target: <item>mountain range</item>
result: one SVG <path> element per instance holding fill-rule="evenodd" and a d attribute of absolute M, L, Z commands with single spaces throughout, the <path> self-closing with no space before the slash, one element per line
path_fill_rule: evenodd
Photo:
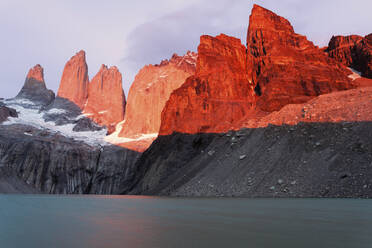
<path fill-rule="evenodd" d="M 24 85 L 17 96 L 11 99 L 0 99 L 0 192 L 71 194 L 130 194 L 194 196 L 297 197 L 372 197 L 372 56 L 372 34 L 363 37 L 357 35 L 332 37 L 327 47 L 319 48 L 304 36 L 296 33 L 288 20 L 258 5 L 254 5 L 249 20 L 246 45 L 236 38 L 223 34 L 214 37 L 207 35 L 201 36 L 197 52 L 188 52 L 182 56 L 176 55 L 155 65 L 146 65 L 137 74 L 126 98 L 122 86 L 122 76 L 117 67 L 102 65 L 97 74 L 89 80 L 85 51 L 80 51 L 66 63 L 57 94 L 47 88 L 42 67 L 37 65 L 28 72 Z"/>

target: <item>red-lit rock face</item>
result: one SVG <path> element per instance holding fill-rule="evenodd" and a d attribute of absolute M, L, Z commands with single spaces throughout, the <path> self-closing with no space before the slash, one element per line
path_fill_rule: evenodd
<path fill-rule="evenodd" d="M 160 65 L 148 65 L 141 69 L 137 75 L 130 89 L 128 96 L 128 102 L 126 112 L 125 122 L 123 125 L 120 137 L 130 137 L 135 138 L 142 134 L 158 133 L 159 131 L 161 119 L 161 113 L 171 93 L 178 88 L 184 83 L 186 78 L 195 73 L 196 62 L 197 54 L 189 52 L 184 56 L 174 55 L 169 61 L 167 60 L 162 61 Z"/>
<path fill-rule="evenodd" d="M 110 133 L 114 131 L 116 124 L 124 119 L 125 107 L 126 102 L 122 86 L 122 75 L 115 66 L 108 69 L 105 65 L 102 65 L 99 71 L 91 81 L 88 88 L 88 99 L 84 109 L 84 113 L 95 122 L 100 125 L 107 127 Z"/>
<path fill-rule="evenodd" d="M 43 69 L 39 64 L 30 69 L 27 75 L 26 81 L 33 79 L 39 82 L 45 86 L 44 75 Z"/>
<path fill-rule="evenodd" d="M 319 95 L 335 91 L 344 90 L 357 87 L 348 76 L 352 73 L 344 66 L 328 56 L 305 37 L 295 33 L 290 23 L 285 19 L 262 7 L 255 5 L 251 13 L 247 39 L 247 49 L 235 38 L 222 35 L 216 37 L 202 36 L 198 51 L 198 58 L 196 75 L 187 79 L 183 85 L 172 93 L 163 111 L 160 134 L 165 135 L 175 131 L 187 133 L 208 132 L 223 132 L 235 128 L 244 118 L 253 117 L 261 112 L 270 112 L 278 110 L 288 104 L 306 102 Z"/>
<path fill-rule="evenodd" d="M 65 66 L 57 95 L 60 97 L 65 98 L 73 102 L 82 109 L 83 109 L 85 103 L 87 99 L 88 93 L 88 85 L 89 81 L 88 74 L 88 68 L 86 62 L 85 55 L 85 51 L 80 51 L 67 62 Z"/>
<path fill-rule="evenodd" d="M 201 37 L 198 49 L 197 71 L 195 76 L 189 77 L 183 85 L 172 93 L 162 113 L 162 121 L 160 131 L 162 135 L 169 134 L 175 131 L 187 133 L 208 132 L 222 132 L 228 130 L 236 121 L 241 119 L 251 109 L 253 101 L 253 91 L 248 82 L 246 60 L 246 48 L 238 39 L 224 35 L 220 35 L 216 37 L 206 36 Z"/>
<path fill-rule="evenodd" d="M 247 119 L 240 127 L 254 128 L 265 127 L 270 124 L 275 125 L 295 125 L 301 122 L 353 122 L 372 121 L 372 85 L 370 82 L 370 87 L 365 87 L 327 94 L 319 96 L 305 103 L 299 104 L 290 104 L 284 107 L 279 111 L 274 112 L 262 117 Z"/>
<path fill-rule="evenodd" d="M 115 130 L 115 126 L 124 119 L 126 101 L 122 86 L 122 76 L 116 67 L 107 68 L 104 64 L 101 66 L 100 70 L 93 79 L 89 83 L 88 72 L 88 67 L 86 63 L 85 53 L 84 51 L 80 51 L 67 62 L 64 69 L 58 93 L 59 97 L 65 98 L 74 103 L 82 110 L 85 115 L 101 126 L 105 126 L 108 128 L 108 132 L 111 133 Z"/>
<path fill-rule="evenodd" d="M 351 72 L 343 66 L 332 59 L 328 58 L 325 53 L 315 46 L 303 36 L 295 33 L 290 23 L 285 19 L 262 7 L 255 5 L 250 16 L 250 23 L 247 38 L 248 53 L 247 58 L 247 63 L 249 74 L 249 78 L 255 86 L 255 90 L 257 97 L 257 107 L 263 111 L 270 112 L 278 110 L 287 104 L 305 102 L 316 96 L 334 91 L 349 89 L 354 87 L 348 77 Z"/>
<path fill-rule="evenodd" d="M 354 69 L 361 72 L 363 76 L 368 78 L 372 78 L 372 33 L 364 38 L 360 36 L 356 35 L 346 36 L 335 36 L 330 40 L 328 48 L 326 50 L 330 57 L 334 58 L 345 65 Z"/>
<path fill-rule="evenodd" d="M 197 55 L 198 57 L 197 53 L 192 52 L 188 51 L 184 56 L 180 56 L 176 54 L 173 54 L 172 58 L 169 60 L 165 60 L 161 61 L 160 65 L 154 65 L 157 66 L 164 66 L 170 64 L 172 64 L 177 67 L 177 68 L 190 74 L 195 74 Z"/>

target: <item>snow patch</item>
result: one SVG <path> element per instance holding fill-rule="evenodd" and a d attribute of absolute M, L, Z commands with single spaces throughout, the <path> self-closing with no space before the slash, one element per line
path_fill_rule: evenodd
<path fill-rule="evenodd" d="M 98 112 L 99 114 L 103 114 L 108 112 L 108 110 L 106 110 Z"/>
<path fill-rule="evenodd" d="M 32 105 L 28 102 L 23 100 L 19 101 L 20 100 L 12 101 L 7 101 L 7 105 L 12 108 L 16 109 L 18 114 L 18 118 L 9 117 L 8 120 L 3 123 L 3 125 L 21 124 L 26 125 L 32 126 L 39 129 L 45 129 L 52 133 L 58 133 L 64 136 L 80 141 L 82 141 L 90 145 L 108 145 L 104 140 L 105 135 L 106 137 L 107 130 L 105 129 L 98 131 L 94 131 L 78 132 L 72 131 L 76 124 L 69 124 L 57 126 L 55 122 L 50 121 L 46 122 L 43 118 L 45 112 L 41 112 L 36 108 L 26 108 L 20 105 L 20 102 Z"/>
<path fill-rule="evenodd" d="M 113 144 L 119 144 L 133 142 L 145 140 L 151 139 L 155 139 L 158 137 L 158 133 L 152 133 L 148 134 L 140 134 L 138 137 L 134 138 L 123 137 L 115 136 L 110 135 L 105 137 L 105 141 L 106 141 Z"/>
<path fill-rule="evenodd" d="M 139 136 L 135 138 L 121 137 L 119 137 L 119 135 L 122 130 L 125 120 L 116 125 L 115 133 L 114 131 L 112 134 L 105 137 L 104 140 L 109 143 L 114 144 L 119 144 L 131 142 L 139 141 L 143 140 L 154 139 L 158 137 L 158 133 L 144 134 L 137 135 Z"/>
<path fill-rule="evenodd" d="M 347 68 L 353 73 L 347 76 L 354 81 L 355 80 L 359 78 L 361 78 L 361 72 L 359 72 L 351 68 Z"/>
<path fill-rule="evenodd" d="M 126 120 L 124 120 L 120 122 L 116 125 L 115 130 L 113 133 L 105 137 L 105 141 L 113 144 L 117 144 L 120 142 L 115 142 L 119 139 L 119 135 L 122 130 L 124 124 Z"/>
<path fill-rule="evenodd" d="M 197 66 L 195 65 L 197 64 L 193 61 L 186 60 L 187 63 L 193 65 Z"/>
<path fill-rule="evenodd" d="M 51 108 L 53 109 L 48 110 L 47 113 L 50 114 L 65 114 L 67 111 L 63 109 Z"/>

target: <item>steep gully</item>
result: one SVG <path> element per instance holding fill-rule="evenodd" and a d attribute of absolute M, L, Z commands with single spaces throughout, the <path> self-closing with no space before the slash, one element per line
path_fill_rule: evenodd
<path fill-rule="evenodd" d="M 145 94 L 139 98 L 156 97 L 156 86 L 174 83 L 161 99 L 170 99 L 159 104 L 159 111 L 149 117 L 150 122 L 158 123 L 140 130 L 139 134 L 151 134 L 160 127 L 160 136 L 143 155 L 116 146 L 92 147 L 78 143 L 74 140 L 48 133 L 39 141 L 46 146 L 44 158 L 56 151 L 63 151 L 59 156 L 44 160 L 39 158 L 11 161 L 6 156 L 0 161 L 8 168 L 16 165 L 18 176 L 41 191 L 51 193 L 123 193 L 179 195 L 280 196 L 356 196 L 367 197 L 371 195 L 369 178 L 370 148 L 365 139 L 368 135 L 371 115 L 368 111 L 370 90 L 347 90 L 372 84 L 365 78 L 350 78 L 351 72 L 345 66 L 329 57 L 304 37 L 295 33 L 288 21 L 261 7 L 255 5 L 252 11 L 247 38 L 247 49 L 238 39 L 224 35 L 215 37 L 202 36 L 195 70 L 195 54 L 188 54 L 183 57 L 175 56 L 170 60 L 140 72 L 132 87 L 138 92 L 136 85 L 146 84 Z M 120 92 L 121 79 L 115 68 L 102 67 L 95 80 L 89 83 L 84 52 L 80 52 L 66 64 L 57 98 L 51 105 L 61 105 L 61 97 L 78 107 L 95 122 L 102 125 L 109 117 L 99 115 L 108 108 L 95 109 L 95 103 L 105 92 L 96 91 L 108 82 L 120 82 L 111 84 L 115 93 Z M 119 106 L 109 109 L 112 114 L 117 109 L 124 115 L 111 114 L 118 119 L 112 119 L 105 124 L 112 134 L 115 126 L 122 128 L 120 132 L 135 140 L 137 134 L 130 127 L 138 126 L 138 122 L 129 123 L 139 118 L 127 118 L 130 107 L 128 96 L 127 111 L 124 116 L 125 97 L 122 93 L 118 98 Z M 22 144 L 25 135 L 24 127 L 10 126 L 8 132 L 16 133 L 20 127 L 18 142 L 22 151 L 29 149 L 30 143 Z M 164 68 L 175 71 L 174 77 L 167 81 L 161 72 Z M 147 78 L 156 73 L 158 80 L 155 84 L 148 85 Z M 32 140 L 41 135 L 37 131 L 31 131 L 26 135 Z M 66 154 L 78 152 L 78 164 Z M 139 146 L 132 146 L 137 150 L 145 150 L 152 141 Z M 320 140 L 323 133 L 330 138 L 337 134 L 331 142 Z M 308 170 L 313 171 L 312 179 L 303 180 Z M 344 159 L 351 162 L 344 166 L 334 169 Z M 295 154 L 287 150 L 299 143 Z M 14 147 L 8 150 L 4 149 L 2 154 L 12 154 Z M 59 147 L 61 139 L 70 146 Z M 293 179 L 290 183 L 296 190 L 287 187 L 289 178 Z M 337 99 L 336 103 L 330 107 L 325 104 Z M 353 105 L 357 97 L 366 99 Z M 350 146 L 339 146 L 355 139 Z M 340 90 L 346 90 L 345 94 L 332 93 Z M 357 183 L 354 173 L 359 173 L 358 181 L 364 184 Z M 311 161 L 308 166 L 299 166 L 307 161 Z M 354 171 L 348 170 L 347 165 L 353 165 Z M 270 123 L 283 127 L 267 127 Z M 314 189 L 313 185 L 324 185 L 318 189 Z M 184 84 L 182 77 L 189 77 Z M 62 155 L 65 161 L 59 164 Z M 279 179 L 279 171 L 284 171 Z M 338 103 L 344 108 L 337 108 Z M 10 146 L 4 142 L 3 147 Z M 119 122 L 125 118 L 124 124 Z M 342 122 L 334 124 L 327 122 Z M 334 190 L 329 189 L 334 184 Z"/>
<path fill-rule="evenodd" d="M 89 145 L 64 136 L 28 126 L 18 125 L 3 126 L 0 130 L 0 152 L 1 156 L 0 163 L 0 168 L 1 172 L 10 171 L 30 187 L 35 189 L 40 192 L 56 194 L 119 194 L 126 186 L 131 176 L 132 167 L 140 154 L 120 147 L 106 145 L 102 147 Z"/>

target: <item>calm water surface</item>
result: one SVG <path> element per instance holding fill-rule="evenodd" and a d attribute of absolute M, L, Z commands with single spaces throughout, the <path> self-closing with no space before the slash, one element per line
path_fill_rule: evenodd
<path fill-rule="evenodd" d="M 109 248 L 124 247 L 134 248 L 145 247 L 173 247 L 177 248 L 188 247 L 244 247 L 248 248 L 293 247 L 325 247 L 329 248 L 342 247 L 372 247 L 372 200 L 365 200 L 275 199 L 195 199 L 173 198 L 131 197 L 57 196 L 12 195 L 0 195 L 0 248 L 20 248 L 99 247 Z"/>

